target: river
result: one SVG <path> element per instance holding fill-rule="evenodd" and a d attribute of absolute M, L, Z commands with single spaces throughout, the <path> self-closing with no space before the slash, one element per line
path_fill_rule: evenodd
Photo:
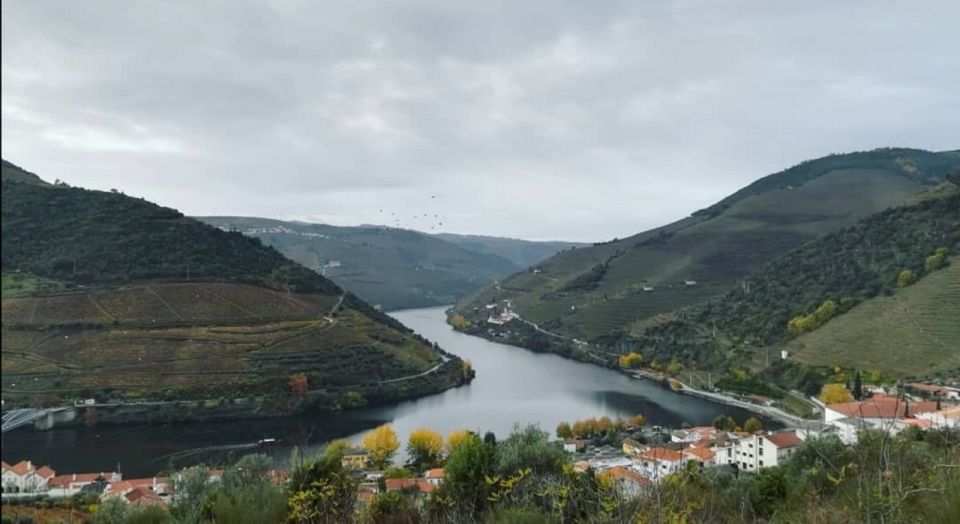
<path fill-rule="evenodd" d="M 558 422 L 605 415 L 618 418 L 643 413 L 649 424 L 678 428 L 681 424 L 709 424 L 718 414 L 726 413 L 741 421 L 751 415 L 747 411 L 671 392 L 657 383 L 633 379 L 608 369 L 496 343 L 453 331 L 446 323 L 443 307 L 398 311 L 391 315 L 448 351 L 470 360 L 478 376 L 470 385 L 420 399 L 387 406 L 336 413 L 325 413 L 275 419 L 173 424 L 160 426 L 114 426 L 58 428 L 44 432 L 22 427 L 3 436 L 2 459 L 10 464 L 28 458 L 36 464 L 48 464 L 59 472 L 82 472 L 120 469 L 128 477 L 149 476 L 172 465 L 178 467 L 199 462 L 218 464 L 250 451 L 252 445 L 262 438 L 280 439 L 280 443 L 261 450 L 281 461 L 287 458 L 295 446 L 307 454 L 316 452 L 328 441 L 342 437 L 357 441 L 364 432 L 383 423 L 392 423 L 402 440 L 417 427 L 426 427 L 445 433 L 458 428 L 495 432 L 498 437 L 506 436 L 516 424 L 537 424 L 551 433 Z"/>

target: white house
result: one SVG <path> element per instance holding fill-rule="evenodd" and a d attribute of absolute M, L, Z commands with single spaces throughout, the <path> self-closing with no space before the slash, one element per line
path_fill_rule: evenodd
<path fill-rule="evenodd" d="M 660 447 L 654 447 L 641 452 L 637 464 L 646 477 L 655 482 L 657 482 L 665 476 L 679 472 L 687 461 L 680 452 L 671 449 Z"/>
<path fill-rule="evenodd" d="M 428 484 L 435 486 L 439 486 L 443 481 L 445 477 L 445 470 L 442 468 L 435 468 L 427 471 L 424 477 Z"/>
<path fill-rule="evenodd" d="M 700 441 L 716 439 L 717 433 L 717 429 L 711 426 L 702 426 L 685 429 L 676 430 L 671 435 L 671 441 L 677 443 L 694 443 Z"/>
<path fill-rule="evenodd" d="M 938 411 L 917 414 L 915 418 L 923 420 L 928 420 L 934 428 L 955 428 L 960 427 L 960 406 L 950 406 L 945 409 Z"/>
<path fill-rule="evenodd" d="M 782 459 L 791 454 L 796 447 L 802 442 L 797 433 L 792 431 L 766 434 L 757 434 L 749 436 L 738 441 L 734 454 L 734 464 L 742 471 L 753 471 L 778 465 Z"/>
<path fill-rule="evenodd" d="M 824 405 L 824 422 L 834 425 L 841 424 L 840 430 L 849 432 L 849 428 L 853 426 L 857 430 L 867 428 L 896 431 L 898 427 L 898 420 L 917 417 L 922 414 L 937 412 L 936 401 L 912 401 L 898 397 L 875 396 L 858 402 L 852 402 Z M 845 419 L 854 419 L 854 422 Z"/>
<path fill-rule="evenodd" d="M 601 473 L 601 475 L 606 476 L 613 480 L 618 490 L 622 496 L 629 498 L 634 498 L 650 488 L 652 482 L 637 472 L 629 468 L 621 466 L 617 466 Z"/>
<path fill-rule="evenodd" d="M 30 461 L 22 461 L 12 466 L 2 461 L 2 491 L 4 494 L 11 493 L 29 493 L 46 492 L 48 489 L 48 483 L 56 475 L 55 471 L 47 466 L 42 466 L 38 468 Z"/>
<path fill-rule="evenodd" d="M 108 483 L 118 482 L 122 480 L 122 475 L 117 472 L 98 472 L 93 473 L 76 473 L 56 476 L 51 479 L 48 484 L 49 490 L 48 494 L 53 497 L 67 497 L 72 496 L 78 493 L 86 486 L 95 483 L 98 479 L 102 479 Z"/>

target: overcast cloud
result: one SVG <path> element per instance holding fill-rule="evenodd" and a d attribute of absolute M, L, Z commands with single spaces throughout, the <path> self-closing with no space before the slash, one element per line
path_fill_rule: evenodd
<path fill-rule="evenodd" d="M 427 230 L 591 241 L 625 236 L 685 216 L 759 177 L 815 156 L 892 145 L 940 150 L 960 148 L 960 2 L 754 1 L 384 1 L 313 2 L 73 1 L 2 0 L 2 146 L 4 158 L 46 177 L 92 188 L 116 188 L 192 214 L 252 215 L 340 224 L 383 223 Z"/>

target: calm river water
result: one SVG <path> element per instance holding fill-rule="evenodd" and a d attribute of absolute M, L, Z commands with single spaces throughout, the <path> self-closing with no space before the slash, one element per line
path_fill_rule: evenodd
<path fill-rule="evenodd" d="M 674 393 L 653 382 L 631 379 L 614 371 L 545 354 L 539 354 L 455 332 L 445 322 L 444 307 L 394 312 L 394 317 L 443 348 L 471 361 L 478 375 L 471 385 L 396 405 L 338 413 L 328 413 L 276 419 L 123 427 L 65 428 L 42 431 L 23 428 L 4 435 L 2 454 L 8 464 L 27 458 L 38 464 L 48 464 L 59 472 L 110 471 L 118 465 L 126 476 L 149 476 L 173 463 L 177 467 L 200 462 L 221 463 L 250 450 L 249 446 L 264 438 L 279 438 L 281 443 L 261 450 L 283 461 L 295 446 L 310 454 L 334 438 L 359 439 L 363 432 L 383 423 L 391 422 L 403 441 L 414 428 L 427 427 L 445 433 L 458 428 L 493 431 L 500 437 L 507 435 L 515 424 L 538 424 L 550 433 L 559 421 L 606 415 L 613 417 L 644 413 L 649 424 L 678 427 L 683 423 L 708 424 L 720 413 L 730 414 L 740 422 L 750 415 L 744 410 Z"/>

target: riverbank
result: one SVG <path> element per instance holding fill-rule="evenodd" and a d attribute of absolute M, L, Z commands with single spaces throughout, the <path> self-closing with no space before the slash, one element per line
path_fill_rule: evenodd
<path fill-rule="evenodd" d="M 512 322 L 509 329 L 475 326 L 453 328 L 460 332 L 473 336 L 477 336 L 496 343 L 513 345 L 537 353 L 549 353 L 579 362 L 598 366 L 617 371 L 636 380 L 652 381 L 663 386 L 670 377 L 645 370 L 625 370 L 616 365 L 615 357 L 604 358 L 591 349 L 587 343 L 545 331 L 535 324 L 517 318 L 518 322 Z M 795 426 L 808 423 L 812 420 L 788 413 L 773 406 L 765 406 L 744 400 L 725 394 L 700 390 L 673 378 L 678 387 L 670 389 L 676 393 L 701 399 L 718 404 L 743 409 L 789 426 Z M 451 309 L 444 312 L 449 316 Z"/>

